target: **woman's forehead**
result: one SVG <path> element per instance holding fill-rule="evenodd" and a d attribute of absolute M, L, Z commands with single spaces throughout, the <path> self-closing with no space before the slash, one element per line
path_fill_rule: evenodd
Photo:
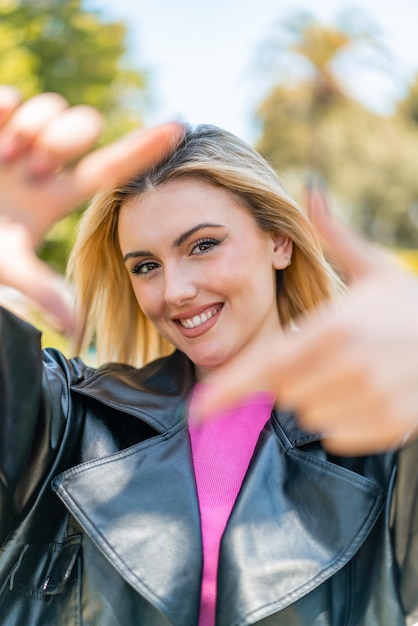
<path fill-rule="evenodd" d="M 121 221 L 127 218 L 149 222 L 163 217 L 171 222 L 181 222 L 185 219 L 200 214 L 222 214 L 226 216 L 238 209 L 248 214 L 248 210 L 243 208 L 243 203 L 239 202 L 235 194 L 224 188 L 199 179 L 186 178 L 170 181 L 132 197 L 122 203 L 120 210 Z M 165 224 L 161 223 L 161 227 Z"/>
<path fill-rule="evenodd" d="M 118 226 L 120 241 L 129 243 L 133 238 L 140 239 L 146 243 L 150 238 L 156 242 L 170 239 L 174 241 L 184 233 L 200 224 L 212 224 L 217 227 L 222 226 L 233 229 L 252 228 L 258 228 L 251 213 L 239 203 L 234 194 L 219 186 L 212 185 L 203 181 L 191 179 L 178 179 L 167 183 L 138 196 L 127 200 L 121 207 Z"/>

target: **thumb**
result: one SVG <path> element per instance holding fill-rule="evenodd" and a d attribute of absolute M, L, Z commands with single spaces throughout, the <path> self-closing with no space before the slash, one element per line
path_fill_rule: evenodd
<path fill-rule="evenodd" d="M 53 327 L 64 334 L 69 335 L 73 332 L 75 324 L 73 305 L 71 291 L 63 278 L 52 270 L 48 265 L 40 260 L 36 255 L 29 252 L 21 261 L 19 265 L 19 272 L 10 274 L 3 282 L 19 291 L 44 313 Z"/>
<path fill-rule="evenodd" d="M 335 218 L 332 214 L 329 200 L 325 192 L 314 187 L 308 190 L 307 203 L 308 213 L 320 239 L 327 257 L 350 282 L 364 278 L 371 274 L 382 271 L 384 267 L 393 266 L 385 252 L 367 241 L 346 224 Z"/>
<path fill-rule="evenodd" d="M 74 315 L 71 294 L 63 278 L 58 275 L 45 263 L 38 258 L 33 249 L 30 235 L 21 224 L 9 221 L 3 221 L 0 225 L 0 282 L 6 286 L 11 287 L 19 291 L 42 310 L 47 315 L 54 327 L 67 334 L 71 334 L 74 328 Z"/>

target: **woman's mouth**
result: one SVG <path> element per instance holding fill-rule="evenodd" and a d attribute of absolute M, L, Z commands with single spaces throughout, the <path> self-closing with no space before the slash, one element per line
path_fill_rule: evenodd
<path fill-rule="evenodd" d="M 198 327 L 208 321 L 216 315 L 221 309 L 223 305 L 216 305 L 210 308 L 209 308 L 200 314 L 189 318 L 178 318 L 178 321 L 181 326 L 186 329 L 193 329 Z"/>

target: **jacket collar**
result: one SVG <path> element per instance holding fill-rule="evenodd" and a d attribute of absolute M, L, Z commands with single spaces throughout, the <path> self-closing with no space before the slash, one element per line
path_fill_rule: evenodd
<path fill-rule="evenodd" d="M 176 349 L 171 355 L 155 361 L 140 369 L 116 363 L 108 364 L 96 370 L 92 370 L 92 375 L 87 377 L 72 387 L 74 392 L 89 396 L 119 411 L 133 415 L 153 426 L 159 432 L 164 432 L 179 422 L 184 416 L 188 399 L 196 381 L 193 364 L 185 354 Z M 277 411 L 281 426 L 291 444 L 297 447 L 320 440 L 320 435 L 313 433 L 309 433 L 300 428 L 293 411 Z"/>
<path fill-rule="evenodd" d="M 123 413 L 127 413 L 144 421 L 161 433 L 170 429 L 184 417 L 184 408 L 195 382 L 194 367 L 192 363 L 184 353 L 177 350 L 170 355 L 156 360 L 140 369 L 122 364 L 115 363 L 107 364 L 97 369 L 89 370 L 90 375 L 86 376 L 71 387 L 72 392 L 88 396 Z"/>
<path fill-rule="evenodd" d="M 145 421 L 159 432 L 167 431 L 184 417 L 185 407 L 195 382 L 194 366 L 185 354 L 177 350 L 170 355 L 157 360 L 140 369 L 120 364 L 108 364 L 96 370 L 91 370 L 92 374 L 72 387 L 73 391 L 93 398 L 120 411 L 128 413 Z M 320 440 L 320 435 L 309 433 L 300 428 L 293 412 L 287 411 L 277 411 L 282 429 L 293 446 L 298 447 Z"/>
<path fill-rule="evenodd" d="M 171 357 L 140 371 L 119 367 L 96 374 L 76 389 L 120 410 L 127 411 L 153 425 L 160 434 L 115 454 L 84 463 L 61 474 L 52 482 L 55 491 L 92 540 L 128 583 L 177 626 L 190 626 L 198 621 L 202 559 L 199 509 L 194 478 L 189 437 L 183 408 L 193 384 L 193 368 L 184 355 L 176 353 Z M 276 412 L 263 431 L 222 541 L 219 568 L 217 622 L 218 626 L 250 625 L 284 608 L 319 585 L 347 563 L 369 534 L 383 506 L 384 490 L 375 482 L 326 460 L 325 455 L 316 456 L 303 450 L 304 445 L 318 441 L 319 437 L 302 431 L 291 413 Z"/>

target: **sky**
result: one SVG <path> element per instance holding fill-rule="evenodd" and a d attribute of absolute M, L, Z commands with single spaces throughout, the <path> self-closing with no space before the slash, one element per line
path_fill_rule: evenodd
<path fill-rule="evenodd" d="M 278 22 L 299 9 L 310 11 L 320 20 L 330 24 L 342 10 L 351 9 L 364 19 L 373 22 L 380 39 L 388 53 L 384 68 L 372 65 L 369 59 L 364 59 L 355 67 L 343 66 L 344 84 L 349 92 L 378 113 L 386 114 L 391 112 L 397 99 L 403 96 L 407 85 L 418 71 L 418 0 L 368 0 L 360 4 L 341 0 L 209 0 L 83 0 L 86 8 L 98 10 L 105 19 L 121 19 L 128 24 L 129 62 L 149 70 L 152 99 L 145 120 L 148 125 L 178 118 L 194 124 L 203 122 L 212 123 L 230 130 L 248 142 L 255 142 L 258 130 L 254 118 L 254 112 L 273 84 L 276 75 L 273 70 L 260 63 L 262 43 L 271 38 Z M 302 69 L 295 63 L 286 73 L 296 75 Z"/>

